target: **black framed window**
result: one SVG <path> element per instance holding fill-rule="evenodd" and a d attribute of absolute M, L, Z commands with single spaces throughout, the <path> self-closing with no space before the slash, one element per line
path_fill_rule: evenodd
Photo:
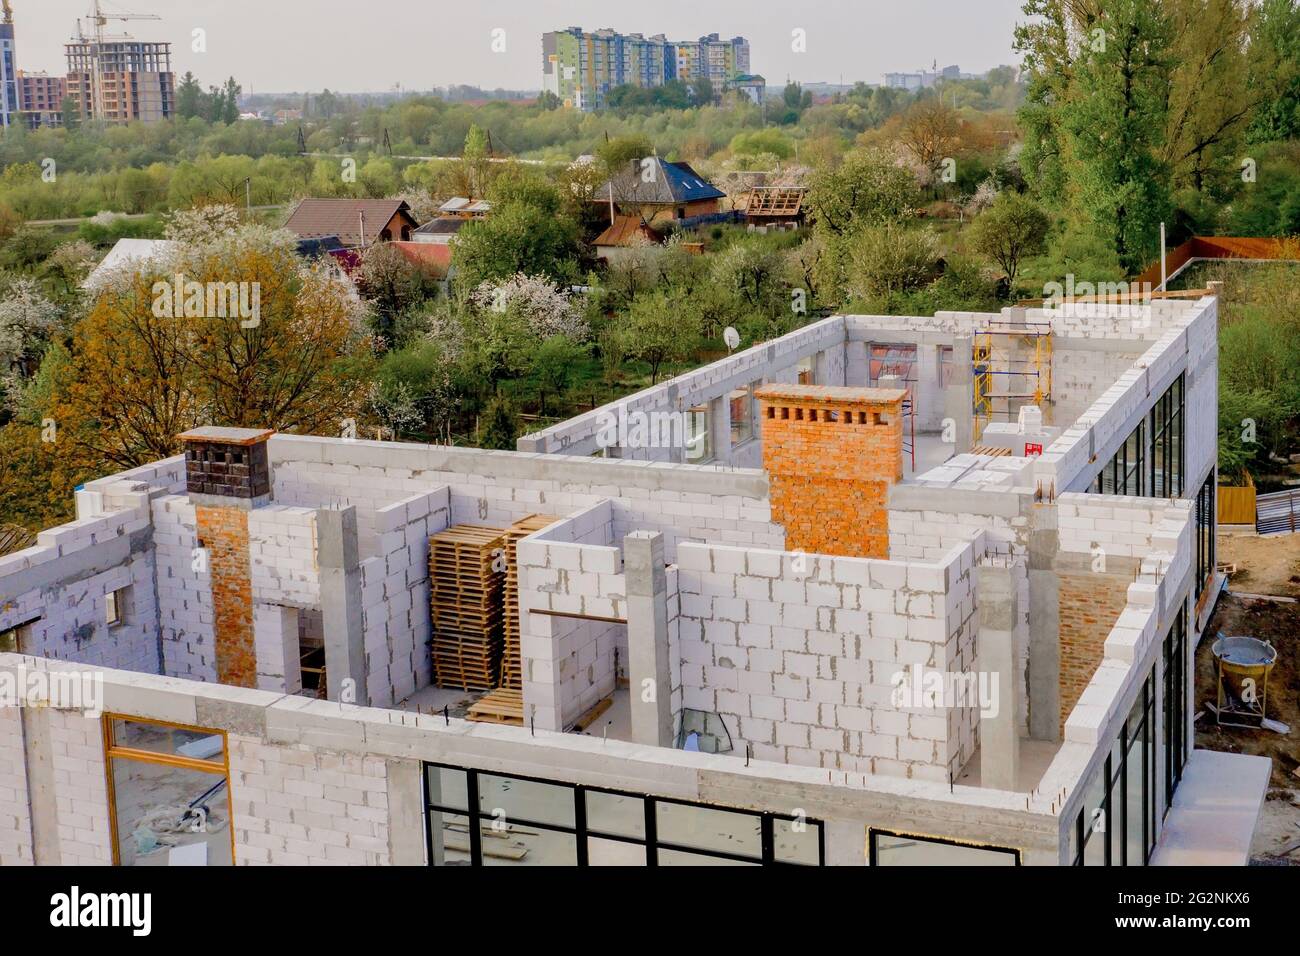
<path fill-rule="evenodd" d="M 825 865 L 822 823 L 800 816 L 725 808 L 585 786 L 432 764 L 425 764 L 428 864 L 433 865 L 669 866 L 674 865 Z"/>
<path fill-rule="evenodd" d="M 869 839 L 869 861 L 872 866 L 1019 866 L 1021 862 L 1020 851 L 1013 848 L 970 844 L 894 831 L 871 828 Z"/>
<path fill-rule="evenodd" d="M 1188 668 L 1187 670 L 1186 608 L 1180 610 L 1163 641 L 1164 690 L 1163 709 L 1165 795 L 1165 811 L 1167 812 L 1187 761 L 1189 744 L 1186 727 Z"/>
<path fill-rule="evenodd" d="M 1216 566 L 1217 492 L 1216 473 L 1212 470 L 1196 496 L 1196 569 L 1194 587 L 1195 599 L 1198 603 L 1201 595 L 1212 579 Z"/>
<path fill-rule="evenodd" d="M 1180 375 L 1157 401 L 1149 413 L 1151 448 L 1149 485 L 1151 497 L 1166 498 L 1181 497 L 1184 489 L 1184 376 Z"/>
<path fill-rule="evenodd" d="M 1095 493 L 1145 497 L 1147 472 L 1144 466 L 1146 447 L 1146 418 L 1140 420 L 1134 430 L 1112 458 L 1098 474 L 1093 489 Z"/>
<path fill-rule="evenodd" d="M 1071 825 L 1069 859 L 1074 866 L 1145 866 L 1155 845 L 1156 773 L 1157 762 L 1154 741 L 1155 672 L 1153 668 L 1139 690 L 1131 709 L 1101 766 L 1086 787 L 1084 802 Z"/>

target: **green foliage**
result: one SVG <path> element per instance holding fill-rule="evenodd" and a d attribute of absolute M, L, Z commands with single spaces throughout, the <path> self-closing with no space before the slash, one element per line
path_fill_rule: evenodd
<path fill-rule="evenodd" d="M 911 217 L 920 197 L 915 177 L 882 154 L 869 151 L 858 151 L 848 155 L 837 169 L 824 168 L 816 171 L 811 178 L 806 203 L 817 226 L 835 235 L 851 235 L 862 227 Z"/>
<path fill-rule="evenodd" d="M 973 248 L 1001 266 L 1013 288 L 1022 258 L 1043 253 L 1050 223 L 1046 215 L 1033 199 L 1025 195 L 1003 191 L 986 211 L 981 214 L 971 226 L 970 240 Z"/>
<path fill-rule="evenodd" d="M 491 217 L 469 223 L 459 231 L 453 250 L 454 278 L 459 288 L 472 291 L 485 281 L 501 280 L 518 273 L 544 276 L 556 282 L 571 282 L 577 277 L 579 252 L 576 225 L 563 211 L 564 203 L 558 189 L 543 179 L 526 173 L 504 174 L 494 183 L 491 197 L 494 205 Z"/>
<path fill-rule="evenodd" d="M 847 285 L 849 293 L 857 299 L 869 301 L 916 289 L 934 276 L 938 254 L 938 242 L 933 230 L 927 227 L 915 228 L 892 220 L 876 225 L 867 226 L 857 231 L 852 240 L 849 251 L 851 270 Z"/>
<path fill-rule="evenodd" d="M 791 157 L 794 153 L 794 146 L 788 137 L 778 129 L 770 128 L 761 130 L 741 132 L 731 139 L 730 148 L 734 155 L 751 155 L 768 154 L 783 160 Z"/>
<path fill-rule="evenodd" d="M 489 405 L 486 413 L 480 440 L 480 446 L 487 449 L 508 450 L 515 450 L 518 433 L 514 411 L 507 401 L 499 398 L 493 400 Z"/>
<path fill-rule="evenodd" d="M 649 137 L 642 135 L 615 138 L 601 144 L 596 150 L 595 154 L 602 164 L 606 176 L 612 176 L 623 170 L 631 161 L 652 155 L 654 151 L 654 146 Z"/>

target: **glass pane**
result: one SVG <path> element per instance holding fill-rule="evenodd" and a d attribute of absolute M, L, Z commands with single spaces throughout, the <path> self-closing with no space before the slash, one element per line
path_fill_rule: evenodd
<path fill-rule="evenodd" d="M 587 831 L 627 836 L 644 839 L 645 803 L 642 798 L 595 791 L 586 791 Z"/>
<path fill-rule="evenodd" d="M 657 834 L 658 842 L 727 852 L 761 859 L 761 820 L 759 816 L 720 810 L 694 805 L 658 802 L 656 806 Z"/>
<path fill-rule="evenodd" d="M 1144 762 L 1146 752 L 1145 741 L 1145 725 L 1134 728 L 1135 736 L 1129 751 L 1126 773 L 1126 830 L 1125 839 L 1127 852 L 1126 865 L 1139 866 L 1145 862 L 1143 821 L 1146 803 L 1145 792 L 1146 776 Z"/>
<path fill-rule="evenodd" d="M 1015 865 L 1015 857 L 1013 853 L 983 848 L 942 843 L 911 836 L 896 836 L 878 833 L 874 835 L 877 866 L 968 866 Z"/>
<path fill-rule="evenodd" d="M 158 866 L 183 865 L 228 866 L 232 864 L 228 785 L 224 775 L 121 758 L 111 758 L 116 814 L 116 839 L 121 864 L 125 866 Z"/>
<path fill-rule="evenodd" d="M 729 411 L 731 427 L 731 442 L 733 446 L 740 444 L 750 439 L 753 433 L 752 409 L 753 411 L 752 391 L 748 388 L 731 391 L 729 398 Z"/>
<path fill-rule="evenodd" d="M 1106 866 L 1105 848 L 1107 824 L 1104 813 L 1105 777 L 1104 763 L 1094 774 L 1088 786 L 1087 795 L 1084 802 L 1084 829 L 1085 839 L 1084 866 Z"/>
<path fill-rule="evenodd" d="M 646 845 L 642 843 L 629 843 L 589 836 L 587 844 L 588 866 L 645 866 L 647 857 Z"/>
<path fill-rule="evenodd" d="M 478 777 L 480 813 L 497 821 L 530 821 L 569 827 L 574 827 L 575 796 L 572 787 L 481 773 Z"/>
<path fill-rule="evenodd" d="M 15 629 L 0 631 L 0 653 L 19 653 L 18 631 L 15 627 Z"/>
<path fill-rule="evenodd" d="M 747 862 L 676 850 L 658 849 L 658 865 L 663 866 L 757 866 L 762 864 L 755 862 Z"/>
<path fill-rule="evenodd" d="M 224 765 L 224 744 L 222 735 L 208 732 L 183 729 L 135 721 L 114 719 L 111 724 L 114 746 L 162 754 L 179 756 L 208 761 L 218 765 Z"/>
<path fill-rule="evenodd" d="M 576 838 L 573 834 L 542 829 L 530 829 L 525 825 L 508 824 L 495 826 L 485 819 L 481 824 L 483 840 L 483 866 L 577 866 Z"/>
<path fill-rule="evenodd" d="M 821 828 L 819 824 L 796 820 L 773 819 L 774 859 L 779 862 L 792 863 L 816 866 L 820 864 Z"/>
<path fill-rule="evenodd" d="M 426 769 L 429 805 L 468 811 L 467 778 L 466 771 L 427 765 Z"/>
<path fill-rule="evenodd" d="M 686 459 L 687 463 L 696 463 L 704 461 L 711 457 L 711 452 L 709 438 L 709 416 L 707 408 L 697 408 L 689 411 L 687 416 L 688 428 Z"/>
<path fill-rule="evenodd" d="M 468 817 L 464 815 L 430 811 L 429 816 L 429 823 L 433 847 L 430 863 L 435 866 L 464 866 L 471 865 L 469 827 Z"/>

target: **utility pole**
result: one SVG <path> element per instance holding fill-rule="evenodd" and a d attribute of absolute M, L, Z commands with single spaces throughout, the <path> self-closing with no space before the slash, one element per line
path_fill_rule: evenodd
<path fill-rule="evenodd" d="M 251 219 L 251 177 L 245 178 L 246 196 L 246 212 Z"/>

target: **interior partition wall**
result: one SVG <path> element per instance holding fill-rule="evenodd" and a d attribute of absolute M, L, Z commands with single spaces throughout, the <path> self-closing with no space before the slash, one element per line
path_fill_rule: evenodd
<path fill-rule="evenodd" d="M 426 763 L 424 776 L 427 814 L 426 840 L 429 865 L 516 866 L 825 865 L 822 823 L 804 816 L 734 809 L 566 783 Z"/>

